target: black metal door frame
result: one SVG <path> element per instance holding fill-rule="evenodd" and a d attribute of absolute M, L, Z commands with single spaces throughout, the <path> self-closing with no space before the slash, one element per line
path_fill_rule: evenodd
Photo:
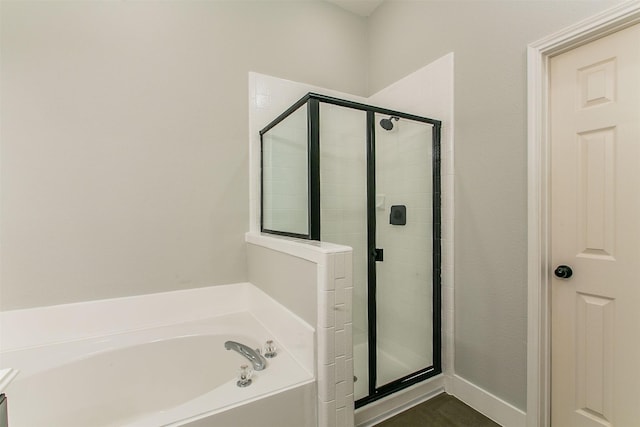
<path fill-rule="evenodd" d="M 442 372 L 441 363 L 441 177 L 440 170 L 441 158 L 440 154 L 441 122 L 433 123 L 432 152 L 432 177 L 433 193 L 432 206 L 433 222 L 432 226 L 433 252 L 433 270 L 432 277 L 433 293 L 432 303 L 433 315 L 432 319 L 433 327 L 432 333 L 433 341 L 433 364 L 387 384 L 377 387 L 377 304 L 376 296 L 377 288 L 377 274 L 376 270 L 377 256 L 376 227 L 376 172 L 375 168 L 376 146 L 375 110 L 368 110 L 367 115 L 367 202 L 368 242 L 368 324 L 369 395 L 354 402 L 357 408 L 385 397 L 398 391 L 439 374 Z"/>

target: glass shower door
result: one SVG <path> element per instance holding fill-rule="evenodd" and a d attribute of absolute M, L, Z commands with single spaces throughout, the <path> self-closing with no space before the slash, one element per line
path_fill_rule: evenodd
<path fill-rule="evenodd" d="M 432 125 L 407 119 L 375 114 L 375 187 L 376 247 L 383 250 L 383 260 L 376 262 L 376 357 L 377 361 L 376 388 L 415 374 L 433 365 L 433 247 L 433 214 Z"/>
<path fill-rule="evenodd" d="M 368 312 L 366 303 L 368 296 L 368 249 L 367 204 L 367 113 L 364 111 L 321 102 L 319 111 L 320 119 L 320 156 L 321 240 L 353 247 L 353 322 L 352 326 L 354 375 L 354 396 L 356 400 L 369 395 L 368 332 Z"/>

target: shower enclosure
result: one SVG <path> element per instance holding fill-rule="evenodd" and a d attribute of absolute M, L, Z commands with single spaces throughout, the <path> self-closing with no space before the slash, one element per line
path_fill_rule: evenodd
<path fill-rule="evenodd" d="M 353 341 L 356 408 L 441 373 L 440 290 L 441 265 L 440 246 L 441 227 L 440 202 L 440 121 L 391 110 L 311 93 L 303 97 L 261 131 L 261 228 L 263 232 L 343 244 L 353 248 Z"/>

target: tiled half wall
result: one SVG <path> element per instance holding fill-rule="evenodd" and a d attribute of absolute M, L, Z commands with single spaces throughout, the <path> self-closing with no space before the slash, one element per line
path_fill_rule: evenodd
<path fill-rule="evenodd" d="M 281 253 L 285 256 L 292 256 L 313 262 L 316 266 L 317 281 L 316 292 L 317 301 L 316 330 L 316 363 L 318 427 L 354 427 L 354 404 L 352 314 L 353 281 L 352 276 L 352 251 L 349 247 L 327 243 L 270 236 L 258 233 L 247 233 L 246 239 L 249 244 L 269 249 Z M 273 292 L 273 284 L 268 284 L 269 289 L 262 289 L 268 293 Z M 291 273 L 285 270 L 280 273 L 284 276 Z M 255 282 L 261 282 L 258 278 L 254 277 Z M 283 278 L 283 284 L 289 279 Z M 249 263 L 255 262 L 250 258 Z"/>
<path fill-rule="evenodd" d="M 319 273 L 325 277 L 318 282 L 318 312 L 317 329 L 318 409 L 319 427 L 345 427 L 354 425 L 354 384 L 353 380 L 352 297 L 353 293 L 352 278 L 352 251 L 327 254 L 326 265 L 318 265 Z"/>

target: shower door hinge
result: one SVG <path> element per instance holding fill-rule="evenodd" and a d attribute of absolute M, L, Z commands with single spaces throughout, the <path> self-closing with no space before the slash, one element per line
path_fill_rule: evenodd
<path fill-rule="evenodd" d="M 372 254 L 375 262 L 376 261 L 382 262 L 383 260 L 383 249 L 381 248 L 375 248 Z"/>

